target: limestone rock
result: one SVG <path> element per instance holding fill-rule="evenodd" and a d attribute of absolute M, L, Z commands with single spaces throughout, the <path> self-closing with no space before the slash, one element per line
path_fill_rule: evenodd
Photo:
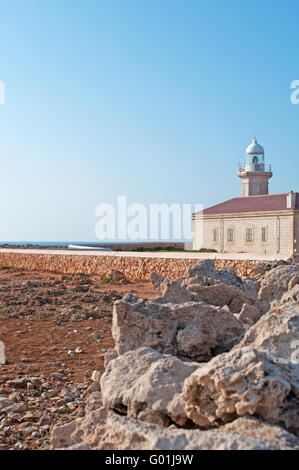
<path fill-rule="evenodd" d="M 85 411 L 86 413 L 87 414 L 102 407 L 103 407 L 102 396 L 100 391 L 94 391 L 87 396 L 86 403 Z"/>
<path fill-rule="evenodd" d="M 299 264 L 288 264 L 286 265 L 282 265 L 275 268 L 266 273 L 262 279 L 260 288 L 258 296 L 262 304 L 264 313 L 269 310 L 272 302 L 276 300 L 280 300 L 284 294 L 288 289 L 289 284 L 292 279 L 299 274 Z"/>
<path fill-rule="evenodd" d="M 195 278 L 200 279 L 203 281 L 207 278 L 212 278 L 216 276 L 215 267 L 213 260 L 207 259 L 209 260 L 203 260 L 198 263 L 191 265 L 188 270 L 188 278 Z"/>
<path fill-rule="evenodd" d="M 298 274 L 294 275 L 291 279 L 288 285 L 288 290 L 290 290 L 294 288 L 296 285 L 298 288 L 299 284 L 299 272 Z"/>
<path fill-rule="evenodd" d="M 285 303 L 294 302 L 299 303 L 299 284 L 295 284 L 295 285 L 286 292 L 285 292 L 280 300 L 272 302 L 271 307 L 273 308 L 276 306 L 278 306 Z"/>
<path fill-rule="evenodd" d="M 139 449 L 142 450 L 238 450 L 261 450 L 280 449 L 281 447 L 278 438 L 274 445 L 265 439 L 261 440 L 239 435 L 235 433 L 178 429 L 165 429 L 157 425 L 135 421 L 129 418 L 125 418 L 114 415 L 110 415 L 108 420 L 107 433 L 105 437 L 106 442 L 114 442 L 115 448 L 123 450 Z M 282 441 L 282 447 L 288 449 L 292 448 L 284 443 L 285 437 Z"/>
<path fill-rule="evenodd" d="M 108 278 L 111 279 L 112 282 L 119 283 L 126 283 L 128 282 L 123 272 L 120 271 L 115 269 L 111 269 L 108 275 Z"/>
<path fill-rule="evenodd" d="M 268 443 L 274 448 L 279 448 L 280 450 L 295 449 L 299 449 L 299 438 L 288 432 L 279 426 L 260 421 L 259 419 L 249 416 L 249 415 L 238 419 L 219 428 L 219 432 L 223 433 L 225 432 L 234 433 L 243 437 L 251 438 L 264 443 Z"/>
<path fill-rule="evenodd" d="M 184 279 L 182 285 L 187 288 L 190 292 L 198 294 L 199 298 L 203 301 L 212 305 L 223 306 L 227 305 L 233 313 L 239 313 L 244 303 L 253 304 L 258 306 L 259 302 L 257 294 L 257 284 L 249 280 L 243 281 L 236 274 L 233 268 L 228 268 L 221 270 L 216 270 L 212 260 L 205 260 L 200 263 L 190 266 L 187 278 Z"/>
<path fill-rule="evenodd" d="M 91 394 L 95 392 L 97 392 L 101 390 L 100 385 L 100 383 L 95 381 L 87 388 L 87 391 L 86 389 L 87 394 Z"/>
<path fill-rule="evenodd" d="M 65 449 L 61 449 L 61 450 L 70 451 L 86 451 L 90 450 L 90 449 L 87 443 L 82 442 L 73 445 Z"/>
<path fill-rule="evenodd" d="M 173 303 L 163 304 L 153 301 L 146 301 L 128 296 L 122 300 L 115 302 L 113 311 L 112 334 L 115 342 L 117 354 L 121 355 L 131 350 L 143 347 L 150 347 L 162 353 L 175 355 L 185 359 L 189 359 L 199 362 L 206 361 L 215 355 L 230 350 L 234 345 L 239 343 L 245 332 L 242 322 L 235 318 L 233 314 L 223 308 L 212 306 L 202 302 Z"/>
<path fill-rule="evenodd" d="M 243 304 L 248 301 L 244 296 L 243 292 L 239 288 L 221 283 L 211 285 L 207 286 L 199 284 L 189 284 L 188 290 L 193 293 L 197 293 L 201 301 L 205 302 L 209 304 L 224 307 L 222 306 L 227 305 L 233 313 L 238 313 L 241 311 Z"/>
<path fill-rule="evenodd" d="M 167 450 L 268 450 L 288 449 L 297 448 L 298 444 L 296 439 L 277 427 L 271 432 L 267 425 L 263 425 L 263 429 L 268 431 L 262 437 L 257 430 L 244 432 L 244 435 L 226 430 L 205 431 L 178 429 L 173 426 L 168 429 L 155 424 L 137 421 L 127 417 L 117 415 L 103 408 L 89 414 L 84 418 L 62 426 L 55 426 L 51 436 L 52 449 L 85 450 Z M 273 442 L 267 439 L 273 437 Z M 257 439 L 249 435 L 256 435 Z"/>
<path fill-rule="evenodd" d="M 114 359 L 118 356 L 116 349 L 108 349 L 104 356 L 104 365 L 105 369 L 106 369 L 110 361 Z"/>
<path fill-rule="evenodd" d="M 150 348 L 141 348 L 122 355 L 110 362 L 101 379 L 101 387 L 103 402 L 106 407 L 139 420 L 152 422 L 158 424 L 168 426 L 172 420 L 183 427 L 188 421 L 184 409 L 184 402 L 181 394 L 184 381 L 200 364 L 189 362 L 184 362 L 174 356 L 165 356 Z"/>
<path fill-rule="evenodd" d="M 152 301 L 155 303 L 173 303 L 177 304 L 182 303 L 194 301 L 200 301 L 199 295 L 190 292 L 177 281 L 165 280 L 159 284 L 158 290 L 160 294 L 160 297 Z"/>
<path fill-rule="evenodd" d="M 150 281 L 151 281 L 154 288 L 160 296 L 162 293 L 162 292 L 160 288 L 161 285 L 165 279 L 163 276 L 155 272 L 152 272 L 150 275 Z"/>
<path fill-rule="evenodd" d="M 247 302 L 253 305 L 255 305 L 260 311 L 260 302 L 258 298 L 258 294 L 260 287 L 260 282 L 254 281 L 250 279 L 245 279 L 243 282 L 242 288 L 241 289 L 245 298 L 246 298 Z"/>
<path fill-rule="evenodd" d="M 102 375 L 100 371 L 99 370 L 95 370 L 92 372 L 91 379 L 94 382 L 100 382 L 101 376 Z"/>
<path fill-rule="evenodd" d="M 290 262 L 283 260 L 278 260 L 274 261 L 266 262 L 261 262 L 257 263 L 251 273 L 252 277 L 257 278 L 264 276 L 266 273 L 279 266 L 285 266 L 291 264 Z"/>
<path fill-rule="evenodd" d="M 241 310 L 239 317 L 240 320 L 245 321 L 251 321 L 252 323 L 256 323 L 260 316 L 260 313 L 258 309 L 253 305 L 247 304 L 249 303 L 244 303 Z"/>
<path fill-rule="evenodd" d="M 53 449 L 57 449 L 68 448 L 81 442 L 82 442 L 82 438 L 80 438 L 76 441 L 74 436 L 73 438 L 73 433 L 78 429 L 84 420 L 84 418 L 82 418 L 71 422 L 64 425 L 57 425 L 53 428 L 51 436 L 51 445 Z M 97 417 L 100 415 L 97 413 Z M 105 416 L 106 418 L 106 413 Z"/>
<path fill-rule="evenodd" d="M 299 342 L 299 303 L 290 303 L 282 305 L 280 308 L 277 308 L 262 316 L 259 321 L 246 332 L 245 336 L 239 345 L 234 349 L 246 346 L 250 346 L 258 349 L 262 349 L 278 355 L 290 361 L 292 357 L 295 341 Z"/>
<path fill-rule="evenodd" d="M 185 409 L 188 417 L 201 427 L 207 429 L 220 426 L 247 414 L 253 415 L 274 424 L 278 424 L 294 434 L 299 434 L 299 366 L 288 363 L 277 356 L 248 347 L 244 347 L 216 357 L 206 364 L 197 369 L 184 383 L 183 392 L 186 405 Z"/>
<path fill-rule="evenodd" d="M 216 270 L 215 267 L 214 261 L 210 259 L 206 259 L 208 260 L 203 260 L 196 264 L 190 266 L 188 270 L 188 275 L 185 281 L 185 285 L 188 286 L 195 284 L 210 285 L 219 282 L 237 287 L 242 287 L 243 283 L 242 279 L 238 276 L 236 274 L 234 269 L 229 267 L 225 268 L 221 270 Z"/>

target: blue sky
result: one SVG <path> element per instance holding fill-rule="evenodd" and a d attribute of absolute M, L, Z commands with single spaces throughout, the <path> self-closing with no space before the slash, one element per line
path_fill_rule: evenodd
<path fill-rule="evenodd" d="M 118 195 L 126 195 L 129 203 L 203 203 L 206 207 L 241 194 L 241 184 L 236 175 L 237 166 L 254 134 L 265 148 L 267 163 L 272 163 L 274 175 L 269 188 L 274 193 L 298 190 L 299 106 L 290 104 L 291 82 L 299 79 L 298 58 L 299 30 L 298 26 L 299 4 L 297 0 L 213 0 L 2 0 L 0 7 L 0 78 L 6 85 L 6 105 L 0 105 L 0 159 L 1 163 L 0 208 L 0 240 L 95 240 L 95 207 L 101 203 L 115 203 Z"/>

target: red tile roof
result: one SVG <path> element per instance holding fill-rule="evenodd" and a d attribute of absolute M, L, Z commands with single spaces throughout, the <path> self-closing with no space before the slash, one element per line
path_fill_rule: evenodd
<path fill-rule="evenodd" d="M 257 196 L 243 197 L 238 197 L 224 202 L 208 208 L 203 210 L 203 215 L 208 215 L 234 213 L 259 212 L 287 210 L 287 196 L 288 192 L 283 194 L 278 194 Z M 299 193 L 296 193 L 295 209 L 299 211 Z"/>

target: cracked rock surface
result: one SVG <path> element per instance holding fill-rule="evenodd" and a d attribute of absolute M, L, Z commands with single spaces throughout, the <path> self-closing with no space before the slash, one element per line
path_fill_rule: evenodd
<path fill-rule="evenodd" d="M 101 379 L 101 386 L 103 402 L 106 407 L 131 417 L 144 421 L 149 421 L 161 425 L 168 426 L 172 421 L 183 427 L 189 422 L 184 409 L 184 401 L 182 395 L 182 388 L 184 381 L 198 367 L 198 363 L 184 362 L 173 356 L 164 356 L 155 350 L 147 348 L 142 348 L 135 351 L 130 351 L 111 361 Z"/>
<path fill-rule="evenodd" d="M 87 416 L 54 428 L 51 437 L 52 448 L 112 450 L 216 450 L 299 449 L 299 355 L 298 266 L 293 262 L 262 263 L 256 268 L 253 279 L 241 279 L 232 269 L 216 270 L 212 260 L 205 260 L 190 267 L 186 278 L 171 281 L 156 273 L 151 273 L 151 281 L 157 295 L 152 300 L 142 299 L 132 292 L 113 304 L 112 333 L 116 348 L 107 350 L 105 357 L 105 371 L 89 396 L 86 404 Z"/>
<path fill-rule="evenodd" d="M 299 431 L 299 366 L 285 361 L 278 356 L 249 347 L 245 347 L 216 357 L 207 364 L 200 367 L 189 377 L 185 381 L 183 389 L 187 416 L 194 422 L 204 429 L 217 427 L 230 422 L 241 416 L 248 414 L 261 418 L 270 423 L 282 425 L 288 431 L 298 435 Z"/>

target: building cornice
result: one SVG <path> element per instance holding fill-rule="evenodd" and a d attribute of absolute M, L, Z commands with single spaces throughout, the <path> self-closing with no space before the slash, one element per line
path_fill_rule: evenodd
<path fill-rule="evenodd" d="M 202 219 L 206 220 L 221 219 L 242 218 L 263 217 L 291 216 L 289 215 L 299 214 L 299 210 L 289 209 L 284 209 L 286 210 L 274 211 L 252 212 L 229 213 L 211 214 L 192 214 L 192 220 L 198 220 Z"/>

